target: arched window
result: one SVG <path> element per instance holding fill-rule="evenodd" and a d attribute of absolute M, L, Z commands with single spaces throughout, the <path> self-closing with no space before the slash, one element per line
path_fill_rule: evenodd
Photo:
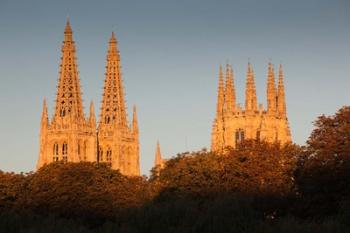
<path fill-rule="evenodd" d="M 99 162 L 103 162 L 103 151 L 102 147 L 99 147 L 98 160 Z"/>
<path fill-rule="evenodd" d="M 68 145 L 67 143 L 63 143 L 62 148 L 62 160 L 65 162 L 67 162 L 68 158 L 67 159 L 68 153 Z"/>
<path fill-rule="evenodd" d="M 259 140 L 260 140 L 261 132 L 260 130 L 257 130 L 256 135 L 256 139 Z"/>
<path fill-rule="evenodd" d="M 106 124 L 110 123 L 110 117 L 108 116 L 105 117 L 105 122 Z"/>
<path fill-rule="evenodd" d="M 83 152 L 83 160 L 86 161 L 87 159 L 87 141 L 84 141 Z"/>
<path fill-rule="evenodd" d="M 59 160 L 59 156 L 58 158 L 59 154 L 59 147 L 57 143 L 56 142 L 53 146 L 53 161 L 58 161 Z"/>
<path fill-rule="evenodd" d="M 240 142 L 244 141 L 245 135 L 244 131 L 243 129 L 239 129 L 237 130 L 236 131 L 235 136 L 235 140 L 236 144 L 240 143 Z"/>
<path fill-rule="evenodd" d="M 60 116 L 63 117 L 64 117 L 66 113 L 65 108 L 61 108 L 60 112 Z"/>
<path fill-rule="evenodd" d="M 109 148 L 108 147 L 106 154 L 106 162 L 109 164 L 111 164 L 112 160 L 112 150 Z"/>
<path fill-rule="evenodd" d="M 80 140 L 78 143 L 78 155 L 80 155 L 81 151 Z"/>

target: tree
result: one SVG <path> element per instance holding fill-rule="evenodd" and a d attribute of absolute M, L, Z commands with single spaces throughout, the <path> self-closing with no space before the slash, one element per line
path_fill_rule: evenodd
<path fill-rule="evenodd" d="M 247 194 L 264 193 L 273 193 L 286 194 L 291 192 L 293 188 L 293 174 L 295 166 L 295 158 L 301 149 L 294 145 L 290 145 L 270 144 L 263 141 L 247 140 L 239 144 L 236 149 L 228 149 L 227 153 L 221 155 L 202 151 L 192 153 L 188 155 L 181 155 L 167 162 L 165 168 L 160 171 L 159 174 L 153 176 L 151 180 L 159 185 L 161 194 L 168 193 L 175 195 L 188 195 L 203 196 L 215 194 L 232 193 L 243 193 Z"/>
<path fill-rule="evenodd" d="M 81 163 L 52 163 L 39 169 L 36 173 L 28 177 L 28 194 L 26 198 L 24 207 L 41 214 L 51 213 L 66 217 L 76 217 L 84 219 L 91 219 L 96 220 L 104 218 L 112 218 L 129 208 L 133 208 L 141 205 L 148 197 L 147 181 L 141 177 L 128 177 L 124 176 L 117 171 L 111 169 L 105 164 L 99 164 L 84 162 Z"/>
<path fill-rule="evenodd" d="M 315 128 L 308 139 L 306 154 L 299 164 L 296 175 L 296 179 L 301 201 L 297 210 L 298 214 L 304 217 L 322 217 L 338 213 L 341 204 L 349 202 L 350 188 L 350 106 L 346 106 L 338 110 L 334 116 L 328 116 L 322 115 L 314 122 Z"/>

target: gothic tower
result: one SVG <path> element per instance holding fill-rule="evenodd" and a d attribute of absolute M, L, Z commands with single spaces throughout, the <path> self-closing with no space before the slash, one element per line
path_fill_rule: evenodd
<path fill-rule="evenodd" d="M 256 91 L 254 72 L 251 64 L 248 63 L 246 82 L 245 99 L 245 109 L 241 109 L 240 105 L 236 103 L 236 95 L 233 77 L 233 71 L 230 65 L 226 65 L 226 81 L 224 86 L 222 67 L 220 65 L 219 72 L 217 106 L 216 115 L 214 120 L 212 129 L 211 150 L 217 152 L 222 152 L 227 147 L 235 147 L 237 143 L 245 139 L 253 139 L 264 140 L 270 142 L 275 142 L 286 143 L 291 142 L 291 137 L 286 110 L 284 83 L 284 77 L 281 65 L 280 64 L 279 71 L 278 87 L 276 91 L 274 69 L 271 63 L 268 64 L 267 80 L 267 107 L 266 111 L 260 103 L 258 106 Z"/>
<path fill-rule="evenodd" d="M 64 39 L 62 47 L 62 53 L 57 91 L 55 110 L 51 122 L 49 121 L 46 103 L 44 99 L 41 123 L 40 138 L 40 149 L 37 169 L 46 164 L 56 161 L 78 162 L 81 161 L 96 161 L 96 131 L 94 119 L 93 104 L 90 110 L 90 118 L 86 119 L 84 114 L 82 100 L 76 56 L 76 50 L 71 27 L 68 20 L 64 32 Z"/>
<path fill-rule="evenodd" d="M 120 57 L 117 47 L 117 41 L 114 33 L 112 33 L 107 54 L 107 59 L 102 106 L 100 110 L 100 116 L 98 128 L 98 162 L 108 162 L 113 169 L 119 169 L 122 174 L 129 175 L 140 175 L 139 160 L 139 135 L 137 118 L 136 107 L 133 108 L 133 120 L 131 125 L 128 124 L 124 95 L 124 90 L 121 72 Z"/>

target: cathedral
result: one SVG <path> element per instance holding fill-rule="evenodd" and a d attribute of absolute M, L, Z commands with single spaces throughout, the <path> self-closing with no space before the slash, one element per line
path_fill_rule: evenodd
<path fill-rule="evenodd" d="M 269 62 L 268 66 L 267 77 L 267 87 L 266 91 L 267 97 L 267 107 L 265 110 L 262 104 L 258 104 L 257 100 L 254 73 L 252 66 L 249 62 L 246 77 L 245 102 L 244 110 L 240 105 L 236 103 L 236 94 L 234 82 L 234 76 L 232 66 L 226 65 L 225 73 L 220 65 L 219 73 L 216 114 L 212 128 L 211 150 L 219 153 L 223 152 L 226 147 L 236 148 L 237 143 L 245 139 L 252 139 L 263 140 L 269 142 L 278 142 L 282 144 L 291 142 L 291 135 L 288 122 L 286 107 L 284 81 L 284 76 L 281 64 L 279 67 L 277 88 L 275 82 L 275 73 L 273 65 Z"/>
<path fill-rule="evenodd" d="M 133 176 L 140 174 L 139 155 L 139 136 L 136 107 L 133 108 L 133 117 L 131 125 L 128 123 L 121 70 L 120 55 L 117 46 L 117 41 L 113 32 L 109 44 L 102 102 L 98 124 L 96 122 L 93 103 L 91 101 L 89 116 L 85 116 L 84 112 L 76 54 L 76 49 L 72 31 L 69 21 L 67 21 L 64 33 L 64 39 L 62 47 L 62 53 L 54 114 L 50 121 L 47 109 L 46 101 L 44 100 L 41 120 L 40 137 L 40 150 L 37 165 L 38 169 L 45 165 L 56 161 L 71 162 L 80 162 L 82 161 L 107 163 L 113 169 L 118 169 L 122 174 Z"/>

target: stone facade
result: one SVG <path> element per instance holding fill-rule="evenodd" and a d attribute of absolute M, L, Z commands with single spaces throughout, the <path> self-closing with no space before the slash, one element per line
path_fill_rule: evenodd
<path fill-rule="evenodd" d="M 72 31 L 68 20 L 65 30 L 57 91 L 55 111 L 52 120 L 49 120 L 46 102 L 44 99 L 43 110 L 41 119 L 40 140 L 40 149 L 37 167 L 38 168 L 55 161 L 74 162 L 86 161 L 93 162 L 106 162 L 114 169 L 119 169 L 123 175 L 139 175 L 139 136 L 136 112 L 136 107 L 134 107 L 132 126 L 128 124 L 127 119 L 122 80 L 120 68 L 120 57 L 117 47 L 117 41 L 113 33 L 110 40 L 107 58 L 106 74 L 104 91 L 100 117 L 98 128 L 96 128 L 96 121 L 93 102 L 91 103 L 89 117 L 85 117 L 83 108 L 76 56 L 76 49 Z"/>
<path fill-rule="evenodd" d="M 237 143 L 245 139 L 255 139 L 264 140 L 270 142 L 275 142 L 286 143 L 291 142 L 291 135 L 289 127 L 286 109 L 284 82 L 284 77 L 281 64 L 279 67 L 277 89 L 275 83 L 275 74 L 273 66 L 270 62 L 268 65 L 267 80 L 267 109 L 264 109 L 262 104 L 257 104 L 256 91 L 253 68 L 249 62 L 247 72 L 245 96 L 245 109 L 236 103 L 236 94 L 235 90 L 233 69 L 230 65 L 226 65 L 225 82 L 224 81 L 224 73 L 221 66 L 219 70 L 219 79 L 216 116 L 214 120 L 212 129 L 211 150 L 215 152 L 222 152 L 227 147 L 235 147 Z"/>

